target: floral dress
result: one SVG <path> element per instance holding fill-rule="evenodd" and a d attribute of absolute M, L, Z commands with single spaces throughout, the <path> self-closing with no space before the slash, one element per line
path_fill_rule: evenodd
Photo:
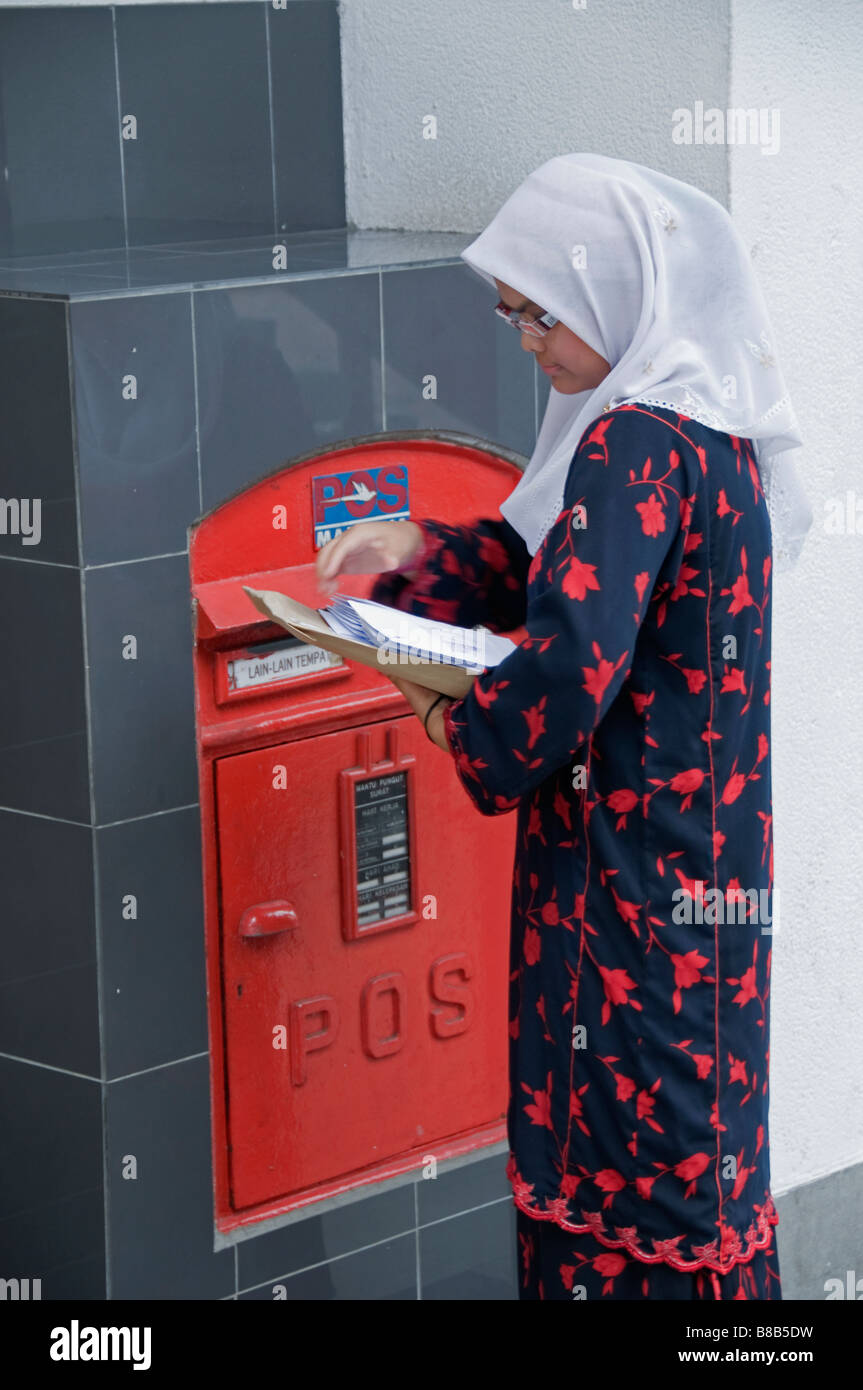
<path fill-rule="evenodd" d="M 479 675 L 467 695 L 444 706 L 445 735 L 460 782 L 482 815 L 517 814 L 510 941 L 508 1172 L 517 1206 L 523 1271 L 528 1237 L 552 1223 L 555 1239 L 570 1239 L 576 1268 L 580 1234 L 603 1256 L 612 1251 L 646 1275 L 650 1264 L 721 1277 L 770 1246 L 778 1218 L 770 1192 L 768 1122 L 769 1002 L 773 901 L 770 717 L 771 547 L 769 518 L 752 445 L 664 408 L 635 403 L 604 412 L 585 431 L 570 465 L 561 512 L 534 557 L 505 519 L 483 519 L 465 526 L 423 521 L 424 545 L 411 567 L 380 576 L 371 597 L 433 618 L 505 632 L 524 625 L 528 635 L 503 662 Z"/>

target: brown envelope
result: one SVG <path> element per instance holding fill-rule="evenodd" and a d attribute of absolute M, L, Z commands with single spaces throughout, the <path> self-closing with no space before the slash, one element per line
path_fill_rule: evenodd
<path fill-rule="evenodd" d="M 408 680 L 434 691 L 458 698 L 466 694 L 477 674 L 460 666 L 437 661 L 409 660 L 405 654 L 396 662 L 381 660 L 378 647 L 343 637 L 333 631 L 318 610 L 310 608 L 281 592 L 253 589 L 243 585 L 244 590 L 257 610 L 304 642 L 315 645 L 376 670 L 385 676 Z"/>

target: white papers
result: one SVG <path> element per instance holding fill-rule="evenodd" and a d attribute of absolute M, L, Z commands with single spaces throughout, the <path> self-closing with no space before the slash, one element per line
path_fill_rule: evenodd
<path fill-rule="evenodd" d="M 409 670 L 403 670 L 404 654 L 382 645 L 375 645 L 365 636 L 360 640 L 339 634 L 321 611 L 306 605 L 281 592 L 255 589 L 243 585 L 243 590 L 257 611 L 305 643 L 359 663 L 390 678 L 400 675 L 431 690 L 458 699 L 467 695 L 479 670 L 437 659 L 424 661 L 414 656 L 409 657 Z M 353 613 L 351 621 L 359 616 Z"/>
<path fill-rule="evenodd" d="M 388 660 L 395 662 L 402 656 L 460 666 L 473 671 L 494 667 L 515 649 L 515 643 L 483 627 L 465 628 L 413 615 L 373 601 L 338 595 L 319 612 L 338 635 L 387 649 Z"/>

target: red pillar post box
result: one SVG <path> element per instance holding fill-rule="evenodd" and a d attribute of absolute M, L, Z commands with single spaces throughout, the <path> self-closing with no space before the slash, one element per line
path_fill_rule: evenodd
<path fill-rule="evenodd" d="M 315 552 L 336 531 L 358 520 L 428 516 L 456 523 L 493 515 L 520 475 L 516 457 L 456 434 L 369 435 L 294 461 L 205 516 L 190 531 L 196 713 L 202 826 L 216 1214 L 222 1232 L 372 1185 L 495 1142 L 505 1136 L 508 936 L 515 817 L 481 818 L 458 782 L 449 756 L 430 742 L 399 691 L 381 674 L 305 645 L 259 615 L 242 587 L 282 590 L 315 608 L 326 602 L 315 583 Z M 339 586 L 354 595 L 367 595 L 376 576 L 349 576 Z"/>

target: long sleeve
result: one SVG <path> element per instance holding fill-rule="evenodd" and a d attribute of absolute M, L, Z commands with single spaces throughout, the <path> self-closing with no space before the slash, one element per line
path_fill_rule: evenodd
<path fill-rule="evenodd" d="M 603 718 L 629 672 L 640 627 L 660 576 L 674 584 L 686 544 L 698 459 L 693 447 L 658 418 L 622 407 L 600 419 L 573 455 L 564 494 L 564 508 L 529 566 L 526 637 L 502 663 L 478 676 L 467 695 L 445 707 L 444 730 L 461 782 L 481 812 L 490 815 L 512 810 L 523 796 L 572 759 Z"/>
<path fill-rule="evenodd" d="M 463 526 L 432 520 L 418 522 L 423 532 L 423 545 L 410 565 L 382 574 L 371 590 L 370 598 L 408 612 L 465 627 L 481 624 L 498 633 L 511 631 L 523 624 L 526 608 L 526 576 L 532 558 L 522 538 L 505 519 L 484 518 Z"/>

